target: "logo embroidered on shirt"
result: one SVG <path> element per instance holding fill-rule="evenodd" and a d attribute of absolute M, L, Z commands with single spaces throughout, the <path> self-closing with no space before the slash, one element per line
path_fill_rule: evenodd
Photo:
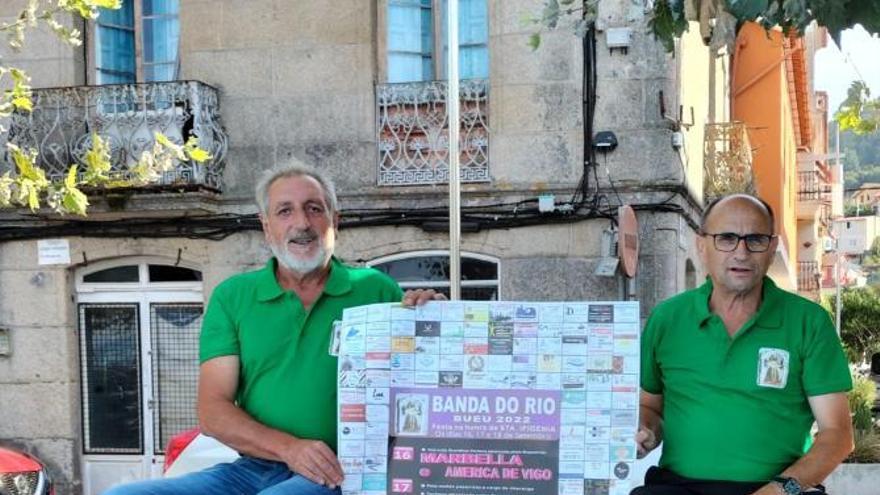
<path fill-rule="evenodd" d="M 757 386 L 781 389 L 786 387 L 789 369 L 789 352 L 783 349 L 771 348 L 760 348 L 758 355 L 758 363 Z"/>

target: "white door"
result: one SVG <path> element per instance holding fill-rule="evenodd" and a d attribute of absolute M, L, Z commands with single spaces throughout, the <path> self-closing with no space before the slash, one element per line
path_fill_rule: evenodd
<path fill-rule="evenodd" d="M 200 271 L 175 265 L 162 260 L 140 259 L 122 264 L 97 264 L 77 275 L 77 285 L 81 373 L 83 460 L 83 486 L 85 495 L 97 495 L 115 484 L 161 476 L 165 447 L 171 436 L 196 425 L 195 399 L 198 370 L 198 337 L 203 311 Z"/>

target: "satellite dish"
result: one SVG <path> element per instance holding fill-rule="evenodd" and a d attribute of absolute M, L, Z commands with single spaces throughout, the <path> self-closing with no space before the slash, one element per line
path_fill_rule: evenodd
<path fill-rule="evenodd" d="M 627 204 L 618 208 L 618 227 L 619 231 L 618 244 L 618 255 L 621 260 L 621 266 L 625 275 L 630 278 L 635 277 L 638 265 L 639 244 L 638 229 L 638 223 L 633 208 Z"/>

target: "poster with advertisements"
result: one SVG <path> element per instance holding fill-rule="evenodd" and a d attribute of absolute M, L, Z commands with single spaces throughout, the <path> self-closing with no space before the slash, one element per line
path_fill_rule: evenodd
<path fill-rule="evenodd" d="M 627 495 L 639 480 L 630 478 L 636 456 L 635 439 L 638 418 L 639 370 L 639 307 L 637 302 L 454 302 L 432 302 L 413 309 L 396 304 L 380 304 L 347 309 L 338 330 L 338 454 L 345 472 L 342 494 L 485 495 L 495 494 L 550 495 Z"/>

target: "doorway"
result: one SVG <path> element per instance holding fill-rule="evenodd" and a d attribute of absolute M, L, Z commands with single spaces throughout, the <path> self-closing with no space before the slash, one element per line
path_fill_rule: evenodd
<path fill-rule="evenodd" d="M 202 276 L 199 270 L 164 260 L 149 258 L 97 263 L 77 273 L 77 303 L 81 367 L 83 462 L 83 494 L 96 495 L 115 484 L 161 476 L 165 447 L 171 436 L 197 425 L 195 405 L 198 373 L 198 339 L 203 313 Z"/>

